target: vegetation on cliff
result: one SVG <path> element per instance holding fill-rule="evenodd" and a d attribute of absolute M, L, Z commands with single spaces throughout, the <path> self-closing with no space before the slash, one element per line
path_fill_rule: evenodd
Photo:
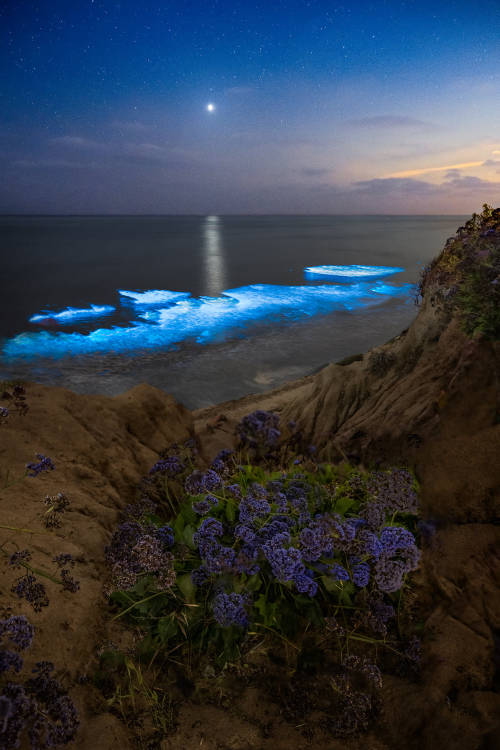
<path fill-rule="evenodd" d="M 500 339 L 500 209 L 484 204 L 482 214 L 474 214 L 464 225 L 458 229 L 455 236 L 448 239 L 442 252 L 424 270 L 419 289 L 420 296 L 431 295 L 451 311 L 455 310 L 459 313 L 464 331 L 470 336 L 481 335 L 489 339 Z"/>
<path fill-rule="evenodd" d="M 283 441 L 277 414 L 259 411 L 246 416 L 239 425 L 237 451 L 223 450 L 206 470 L 196 469 L 194 444 L 172 448 L 152 468 L 142 487 L 142 500 L 129 507 L 106 552 L 113 575 L 111 603 L 141 635 L 135 657 L 142 665 L 155 663 L 164 676 L 175 661 L 196 684 L 207 669 L 219 674 L 235 663 L 248 679 L 253 651 L 264 648 L 282 655 L 284 673 L 298 675 L 328 667 L 324 688 L 331 712 L 324 729 L 340 737 L 366 728 L 377 709 L 382 678 L 377 655 L 385 648 L 399 666 L 417 663 L 418 641 L 405 613 L 403 591 L 408 589 L 408 575 L 417 568 L 420 556 L 416 543 L 417 484 L 407 469 L 365 472 L 345 464 L 338 466 L 316 462 L 314 446 L 306 446 L 294 424 L 289 425 Z M 121 670 L 127 670 L 124 656 Z"/>

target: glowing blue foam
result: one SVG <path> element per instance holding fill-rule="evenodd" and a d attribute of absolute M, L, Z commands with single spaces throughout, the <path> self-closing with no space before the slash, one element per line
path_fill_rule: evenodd
<path fill-rule="evenodd" d="M 377 278 L 397 273 L 404 271 L 404 268 L 398 267 L 373 266 L 361 265 L 319 265 L 321 266 L 306 267 L 304 270 L 306 278 L 328 278 L 332 280 L 344 281 L 354 279 L 360 280 L 364 279 Z"/>
<path fill-rule="evenodd" d="M 108 315 L 115 311 L 115 307 L 106 305 L 99 306 L 91 304 L 90 308 L 76 308 L 68 307 L 64 310 L 58 312 L 44 311 L 29 318 L 29 322 L 40 324 L 51 321 L 55 321 L 60 325 L 67 325 L 76 320 L 83 320 L 91 318 L 99 317 Z"/>
<path fill-rule="evenodd" d="M 221 296 L 194 298 L 186 295 L 172 304 L 142 313 L 147 322 L 136 320 L 127 327 L 115 326 L 107 329 L 103 328 L 86 333 L 47 332 L 23 333 L 6 341 L 3 351 L 6 358 L 45 356 L 57 358 L 72 354 L 119 353 L 158 348 L 167 349 L 187 339 L 204 344 L 211 341 L 224 339 L 252 323 L 269 320 L 277 321 L 294 320 L 338 309 L 350 309 L 379 303 L 393 296 L 408 296 L 412 285 L 393 286 L 386 284 L 360 282 L 351 285 L 284 286 L 257 284 L 225 291 Z M 171 299 L 166 291 L 166 300 Z"/>
<path fill-rule="evenodd" d="M 158 305 L 168 303 L 173 303 L 181 299 L 187 298 L 191 296 L 189 292 L 179 292 L 167 290 L 149 290 L 141 292 L 137 291 L 117 290 L 121 297 L 125 298 L 133 304 L 142 306 L 149 305 Z"/>

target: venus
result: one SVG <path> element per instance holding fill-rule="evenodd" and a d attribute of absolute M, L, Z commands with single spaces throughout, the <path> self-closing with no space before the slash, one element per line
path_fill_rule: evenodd
<path fill-rule="evenodd" d="M 207 111 L 212 113 L 213 112 L 215 111 L 215 105 L 212 103 L 208 103 L 206 107 Z"/>

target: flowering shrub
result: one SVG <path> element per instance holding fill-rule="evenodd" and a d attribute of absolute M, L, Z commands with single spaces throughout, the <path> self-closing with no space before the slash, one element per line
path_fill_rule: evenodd
<path fill-rule="evenodd" d="M 0 621 L 0 750 L 11 750 L 21 747 L 22 738 L 27 737 L 33 750 L 65 745 L 75 737 L 79 723 L 77 711 L 63 686 L 53 676 L 54 665 L 46 661 L 38 662 L 32 670 L 32 676 L 22 682 L 12 681 L 12 673 L 19 674 L 24 666 L 20 652 L 30 648 L 35 630 L 26 617 L 20 615 Z"/>
<path fill-rule="evenodd" d="M 311 458 L 290 459 L 288 468 L 269 469 L 269 455 L 262 466 L 239 463 L 242 454 L 225 451 L 217 456 L 208 470 L 185 471 L 183 499 L 168 526 L 151 506 L 133 520 L 125 520 L 115 533 L 106 552 L 113 571 L 114 592 L 111 599 L 119 611 L 148 630 L 147 645 L 156 651 L 186 645 L 209 651 L 222 660 L 232 659 L 258 634 L 272 634 L 296 644 L 298 649 L 306 632 L 335 632 L 340 650 L 356 641 L 380 643 L 387 638 L 407 575 L 417 568 L 420 555 L 413 532 L 417 507 L 417 484 L 407 469 L 363 473 L 347 465 L 316 464 Z M 252 449 L 264 457 L 263 446 L 274 444 L 278 421 L 259 412 L 244 419 L 239 428 L 242 448 L 252 439 Z M 163 469 L 169 475 L 172 462 Z"/>

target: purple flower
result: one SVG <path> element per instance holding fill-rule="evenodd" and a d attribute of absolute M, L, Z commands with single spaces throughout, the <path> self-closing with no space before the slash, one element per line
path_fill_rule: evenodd
<path fill-rule="evenodd" d="M 228 594 L 221 592 L 214 597 L 213 604 L 213 608 L 214 616 L 219 625 L 226 627 L 233 625 L 244 627 L 248 624 L 248 618 L 245 606 L 248 600 L 243 595 L 232 592 Z"/>
<path fill-rule="evenodd" d="M 366 563 L 360 563 L 353 567 L 352 575 L 352 579 L 355 585 L 361 588 L 367 586 L 370 578 L 370 566 Z"/>
<path fill-rule="evenodd" d="M 412 533 L 404 527 L 385 527 L 380 534 L 380 541 L 383 550 L 383 554 L 387 556 L 393 556 L 400 551 L 409 549 L 415 546 L 415 539 Z"/>
<path fill-rule="evenodd" d="M 76 593 L 80 588 L 80 582 L 74 579 L 69 570 L 70 569 L 63 569 L 61 572 L 61 577 L 63 588 L 71 593 Z"/>
<path fill-rule="evenodd" d="M 183 472 L 185 468 L 185 466 L 178 456 L 173 455 L 162 459 L 155 463 L 149 472 L 150 476 L 156 473 L 166 473 L 168 476 L 173 477 Z"/>
<path fill-rule="evenodd" d="M 241 444 L 254 448 L 263 447 L 261 448 L 272 447 L 277 443 L 281 434 L 278 428 L 279 422 L 279 415 L 261 410 L 257 410 L 243 418 L 236 428 Z"/>
<path fill-rule="evenodd" d="M 209 513 L 213 506 L 218 506 L 218 499 L 212 495 L 207 495 L 203 500 L 197 501 L 192 504 L 192 507 L 195 512 L 200 515 L 204 515 Z"/>
<path fill-rule="evenodd" d="M 302 573 L 304 570 L 304 566 L 301 554 L 299 550 L 293 547 L 286 549 L 275 545 L 272 540 L 263 545 L 262 549 L 265 556 L 271 566 L 272 572 L 279 582 L 283 583 L 293 579 L 295 575 Z"/>
<path fill-rule="evenodd" d="M 254 575 L 259 572 L 260 568 L 257 562 L 259 555 L 259 549 L 251 545 L 247 544 L 242 546 L 241 550 L 238 553 L 234 561 L 233 568 L 238 574 L 245 573 L 250 576 Z"/>
<path fill-rule="evenodd" d="M 12 592 L 16 594 L 19 598 L 24 598 L 32 605 L 33 609 L 37 612 L 41 611 L 42 607 L 48 606 L 49 602 L 44 585 L 38 582 L 35 576 L 27 572 L 26 575 L 22 576 L 12 587 Z"/>
<path fill-rule="evenodd" d="M 159 527 L 155 530 L 154 534 L 159 541 L 166 547 L 172 547 L 174 543 L 174 532 L 172 528 L 167 525 Z"/>
<path fill-rule="evenodd" d="M 22 669 L 23 663 L 23 659 L 16 653 L 12 651 L 1 648 L 0 653 L 0 675 L 10 670 L 12 670 L 18 673 Z"/>
<path fill-rule="evenodd" d="M 242 495 L 241 488 L 238 484 L 232 484 L 234 485 L 229 485 L 225 487 L 225 491 L 227 492 L 236 499 L 241 500 L 242 499 Z"/>
<path fill-rule="evenodd" d="M 380 556 L 383 550 L 383 544 L 375 534 L 367 529 L 361 529 L 356 536 L 357 547 L 361 555 L 367 555 L 377 560 Z"/>
<path fill-rule="evenodd" d="M 23 567 L 25 563 L 29 563 L 31 559 L 31 553 L 28 549 L 24 549 L 16 552 L 11 555 L 9 561 L 9 565 L 16 569 Z"/>
<path fill-rule="evenodd" d="M 332 577 L 336 580 L 348 581 L 350 578 L 348 571 L 344 567 L 337 563 L 335 563 L 332 567 L 329 572 Z"/>
<path fill-rule="evenodd" d="M 191 580 L 195 586 L 201 586 L 206 583 L 209 579 L 208 572 L 205 567 L 201 566 L 198 568 L 193 570 L 191 574 Z"/>
<path fill-rule="evenodd" d="M 14 615 L 5 620 L 0 620 L 0 638 L 8 638 L 13 645 L 18 650 L 25 650 L 31 645 L 34 634 L 34 628 L 24 615 Z"/>
<path fill-rule="evenodd" d="M 42 454 L 36 454 L 37 458 L 39 459 L 39 463 L 32 463 L 26 464 L 26 468 L 28 471 L 28 476 L 32 477 L 36 477 L 40 473 L 55 469 L 55 466 L 51 458 L 47 457 Z"/>
<path fill-rule="evenodd" d="M 230 547 L 219 545 L 214 545 L 208 550 L 204 560 L 205 567 L 209 573 L 219 573 L 228 572 L 232 569 L 236 555 L 235 550 Z"/>
<path fill-rule="evenodd" d="M 317 582 L 313 580 L 312 575 L 313 575 L 312 571 L 307 570 L 303 573 L 298 573 L 294 575 L 293 580 L 296 586 L 299 593 L 306 593 L 310 597 L 314 597 L 317 592 L 318 586 Z"/>
<path fill-rule="evenodd" d="M 400 560 L 387 559 L 385 556 L 380 558 L 375 567 L 375 571 L 374 575 L 375 581 L 381 591 L 391 593 L 400 589 L 402 585 L 404 576 L 407 571 L 404 563 Z"/>
<path fill-rule="evenodd" d="M 267 500 L 258 498 L 248 493 L 241 501 L 239 507 L 239 519 L 242 524 L 250 524 L 258 518 L 266 516 L 271 512 L 271 506 Z"/>
<path fill-rule="evenodd" d="M 322 556 L 331 557 L 333 554 L 333 542 L 331 534 L 332 528 L 332 520 L 327 516 L 320 516 L 300 532 L 299 538 L 303 559 L 309 561 L 316 561 Z"/>
<path fill-rule="evenodd" d="M 213 460 L 210 468 L 219 474 L 229 473 L 227 465 L 228 459 L 233 455 L 233 451 L 225 449 L 222 449 Z"/>
<path fill-rule="evenodd" d="M 221 522 L 213 517 L 210 517 L 203 520 L 198 530 L 193 536 L 193 541 L 198 547 L 202 557 L 206 556 L 211 549 L 218 544 L 215 537 L 222 536 L 223 532 L 223 527 Z"/>
<path fill-rule="evenodd" d="M 251 544 L 255 541 L 256 537 L 256 532 L 249 527 L 243 524 L 238 524 L 235 528 L 234 532 L 235 538 L 241 538 L 245 543 Z"/>
<path fill-rule="evenodd" d="M 188 476 L 185 482 L 185 488 L 189 495 L 198 495 L 204 492 L 210 492 L 219 487 L 222 483 L 221 477 L 216 472 L 209 468 L 206 472 L 195 470 L 192 474 Z"/>
<path fill-rule="evenodd" d="M 57 555 L 53 558 L 53 562 L 60 568 L 62 568 L 69 565 L 69 566 L 74 567 L 75 561 L 72 555 L 67 553 L 62 553 Z"/>

